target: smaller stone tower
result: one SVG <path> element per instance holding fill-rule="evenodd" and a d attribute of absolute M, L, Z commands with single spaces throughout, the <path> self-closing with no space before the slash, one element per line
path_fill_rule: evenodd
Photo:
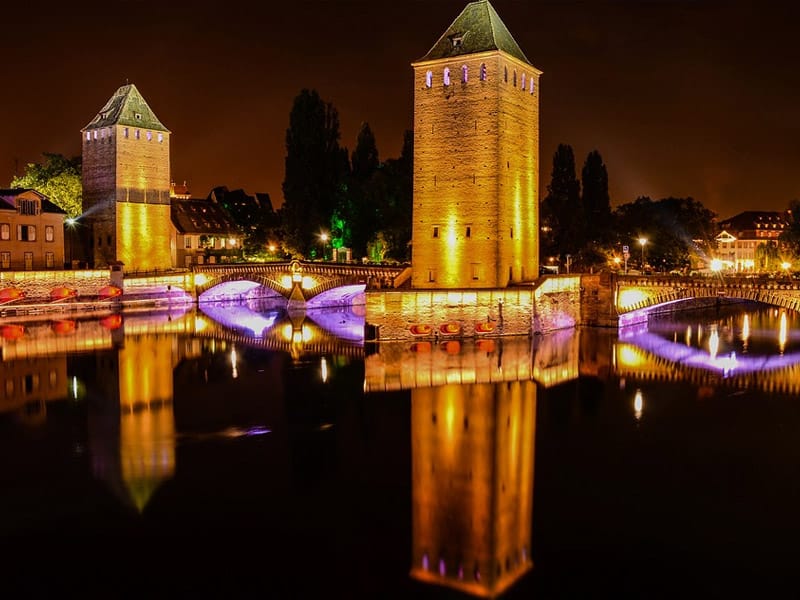
<path fill-rule="evenodd" d="M 89 124 L 82 129 L 83 197 L 83 218 L 91 231 L 88 247 L 89 258 L 95 269 L 122 262 L 126 271 L 139 270 L 166 269 L 171 267 L 170 182 L 170 165 L 169 132 L 158 119 L 134 85 L 128 84 L 119 88 Z"/>

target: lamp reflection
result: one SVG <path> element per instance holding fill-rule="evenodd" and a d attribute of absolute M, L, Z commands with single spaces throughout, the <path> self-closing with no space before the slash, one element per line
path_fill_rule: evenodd
<path fill-rule="evenodd" d="M 745 313 L 743 316 L 743 321 L 741 337 L 743 345 L 743 351 L 747 352 L 748 343 L 750 335 L 750 321 L 749 314 Z"/>
<path fill-rule="evenodd" d="M 637 421 L 641 420 L 643 409 L 643 396 L 641 390 L 637 389 L 635 394 L 634 401 L 634 415 Z"/>
<path fill-rule="evenodd" d="M 779 327 L 779 334 L 778 338 L 779 344 L 779 351 L 782 355 L 784 352 L 787 340 L 787 317 L 786 312 L 781 312 L 780 316 Z"/>

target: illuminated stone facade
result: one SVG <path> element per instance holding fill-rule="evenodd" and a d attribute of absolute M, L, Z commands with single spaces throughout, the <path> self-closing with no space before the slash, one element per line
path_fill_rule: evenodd
<path fill-rule="evenodd" d="M 133 84 L 119 88 L 97 115 L 82 131 L 83 189 L 83 218 L 91 227 L 91 238 L 88 244 L 91 262 L 96 269 L 122 261 L 125 271 L 171 268 L 170 177 L 170 132 L 162 125 Z"/>
<path fill-rule="evenodd" d="M 539 70 L 532 66 L 487 0 L 480 0 L 469 4 L 425 56 L 411 65 L 414 69 L 414 173 L 413 177 L 412 288 L 494 288 L 538 278 Z"/>

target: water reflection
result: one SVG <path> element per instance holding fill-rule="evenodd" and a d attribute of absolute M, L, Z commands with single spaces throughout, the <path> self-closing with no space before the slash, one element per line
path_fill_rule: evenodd
<path fill-rule="evenodd" d="M 361 414 L 377 395 L 405 390 L 410 397 L 410 553 L 407 572 L 414 580 L 480 596 L 493 596 L 511 588 L 532 569 L 536 540 L 533 517 L 537 406 L 543 393 L 583 378 L 618 379 L 624 392 L 620 406 L 628 420 L 642 429 L 656 418 L 658 406 L 647 383 L 655 381 L 686 382 L 708 389 L 736 388 L 800 392 L 800 352 L 796 314 L 760 310 L 698 313 L 687 326 L 687 317 L 655 317 L 648 326 L 603 333 L 567 330 L 546 336 L 453 340 L 442 342 L 381 344 L 364 347 L 362 313 L 348 309 L 290 314 L 253 305 L 224 304 L 156 313 L 131 313 L 72 319 L 74 325 L 63 329 L 47 319 L 14 323 L 22 333 L 0 339 L 4 387 L 0 409 L 21 427 L 45 429 L 49 406 L 60 401 L 87 405 L 89 459 L 92 475 L 112 489 L 122 505 L 143 516 L 160 491 L 176 483 L 188 447 L 268 439 L 274 442 L 275 468 L 256 477 L 277 488 L 299 450 L 291 445 L 287 413 L 316 418 L 314 434 L 337 435 L 342 420 Z M 364 367 L 355 383 L 342 389 L 352 411 L 328 411 L 326 390 L 340 384 L 339 374 L 354 363 Z M 350 437 L 367 436 L 351 426 Z"/>

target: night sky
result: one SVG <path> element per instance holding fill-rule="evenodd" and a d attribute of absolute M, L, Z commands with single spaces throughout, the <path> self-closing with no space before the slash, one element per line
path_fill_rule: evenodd
<path fill-rule="evenodd" d="M 404 130 L 412 128 L 412 61 L 424 56 L 467 3 L 463 0 L 366 0 L 263 2 L 159 0 L 92 0 L 73 3 L 18 3 L 2 8 L 4 28 L 0 43 L 4 87 L 0 93 L 0 186 L 6 186 L 27 162 L 41 162 L 43 152 L 80 155 L 80 132 L 121 84 L 134 83 L 171 134 L 172 179 L 187 182 L 194 197 L 206 197 L 213 186 L 269 193 L 276 207 L 282 202 L 286 130 L 293 99 L 304 88 L 315 89 L 339 111 L 343 145 L 352 151 L 360 123 L 368 121 L 375 134 L 381 159 L 398 157 Z M 754 2 L 648 0 L 644 1 L 492 0 L 493 5 L 532 64 L 541 70 L 541 194 L 545 195 L 557 144 L 570 144 L 575 151 L 577 176 L 589 151 L 598 149 L 607 167 L 613 207 L 643 197 L 692 196 L 724 219 L 744 210 L 781 210 L 800 195 L 800 56 L 798 3 L 768 1 Z"/>

